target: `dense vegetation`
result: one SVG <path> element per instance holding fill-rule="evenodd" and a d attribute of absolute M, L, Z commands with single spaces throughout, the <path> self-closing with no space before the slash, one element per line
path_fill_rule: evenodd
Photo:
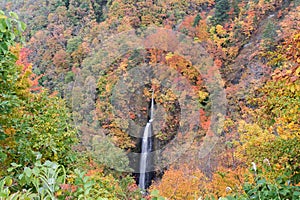
<path fill-rule="evenodd" d="M 189 199 L 300 199 L 300 1 L 264 0 L 251 1 L 241 0 L 140 1 L 130 0 L 39 0 L 31 1 L 5 0 L 0 3 L 0 111 L 0 199 Z M 174 162 L 168 161 L 169 165 L 157 169 L 156 176 L 147 194 L 142 195 L 133 176 L 131 163 L 126 153 L 139 152 L 139 139 L 131 132 L 139 132 L 138 125 L 143 127 L 147 121 L 148 102 L 153 88 L 156 104 L 163 112 L 159 114 L 163 123 L 153 124 L 161 129 L 154 130 L 156 148 L 163 148 L 173 141 L 183 139 L 190 142 L 188 149 L 182 144 L 175 150 L 181 154 Z M 195 46 L 200 45 L 205 50 L 204 55 L 214 62 L 206 65 L 204 70 L 200 72 L 194 62 L 177 53 L 177 49 L 185 51 L 177 47 L 175 34 L 166 35 L 169 30 L 187 36 Z M 218 85 L 226 92 L 226 102 L 219 102 L 219 107 L 227 107 L 224 112 L 220 111 L 215 120 L 213 100 L 215 93 L 207 83 L 216 72 L 220 73 Z M 185 119 L 182 110 L 186 109 L 192 111 L 195 107 L 189 102 L 196 102 L 197 115 L 200 125 L 195 127 L 190 119 Z M 179 97 L 174 88 L 180 88 L 182 83 L 191 87 L 187 106 Z M 142 74 L 130 81 L 133 71 L 144 64 L 150 67 Z M 140 38 L 144 38 L 145 49 L 132 49 Z M 129 85 L 125 93 L 116 89 L 121 88 L 120 79 Z M 176 87 L 170 86 L 167 80 L 175 74 L 182 77 L 172 80 Z M 223 124 L 221 130 L 214 127 L 217 119 Z M 155 34 L 149 34 L 149 27 L 157 27 Z M 128 101 L 116 101 L 127 98 L 127 94 L 133 94 Z M 180 128 L 186 130 L 188 134 L 182 134 Z M 163 73 L 170 68 L 172 73 Z M 207 141 L 210 148 L 204 148 Z M 173 153 L 166 151 L 167 156 Z"/>

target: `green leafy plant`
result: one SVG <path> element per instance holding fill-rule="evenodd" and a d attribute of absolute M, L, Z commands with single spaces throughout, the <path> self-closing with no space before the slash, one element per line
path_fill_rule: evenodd
<path fill-rule="evenodd" d="M 19 200 L 30 200 L 38 197 L 38 195 L 33 193 L 29 190 L 23 190 L 22 192 L 20 191 L 14 193 L 13 194 L 9 188 L 12 184 L 12 178 L 8 177 L 6 177 L 1 180 L 0 181 L 0 199 Z"/>
<path fill-rule="evenodd" d="M 151 200 L 165 200 L 165 198 L 159 195 L 159 191 L 158 190 L 155 190 L 151 191 L 151 192 L 149 196 L 151 197 Z M 142 200 L 147 200 L 144 198 L 142 198 Z"/>
<path fill-rule="evenodd" d="M 17 190 L 21 191 L 19 190 L 26 188 L 30 188 L 30 192 L 31 191 L 36 194 L 36 199 L 56 199 L 55 194 L 60 188 L 60 185 L 65 183 L 66 179 L 66 173 L 65 168 L 57 163 L 46 160 L 42 165 L 39 159 L 32 168 L 28 167 L 24 167 L 22 173 L 16 176 Z M 17 172 L 21 166 L 14 163 L 12 163 L 12 167 L 7 170 L 13 172 Z M 12 188 L 13 191 L 16 188 Z"/>
<path fill-rule="evenodd" d="M 61 184 L 65 183 L 66 177 L 66 172 L 63 166 L 51 161 L 46 161 L 42 165 L 40 161 L 37 161 L 32 168 L 24 167 L 21 174 L 16 175 L 16 179 L 8 176 L 3 178 L 0 183 L 0 197 L 11 199 L 33 199 L 40 200 L 49 199 L 53 200 L 56 199 L 55 193 L 60 189 Z M 7 170 L 13 174 L 18 172 L 21 166 L 15 163 L 11 163 L 12 167 Z"/>
<path fill-rule="evenodd" d="M 35 162 L 35 156 L 34 152 L 41 152 L 43 161 L 47 160 L 58 161 L 62 164 L 66 165 L 72 161 L 73 154 L 70 148 L 77 142 L 77 136 L 75 131 L 70 124 L 70 114 L 63 100 L 54 95 L 49 95 L 47 91 L 42 89 L 34 90 L 38 84 L 37 79 L 33 80 L 35 76 L 32 72 L 31 64 L 26 61 L 26 54 L 25 57 L 16 42 L 22 41 L 22 33 L 26 27 L 24 23 L 18 20 L 18 16 L 11 11 L 8 16 L 2 11 L 0 11 L 0 86 L 0 162 L 2 163 L 0 167 L 0 175 L 5 175 L 6 170 L 12 162 L 17 162 L 23 166 L 27 166 Z"/>
<path fill-rule="evenodd" d="M 0 9 L 0 86 L 1 84 L 0 91 L 0 140 L 5 138 L 4 128 L 2 124 L 6 120 L 2 115 L 7 115 L 13 112 L 13 108 L 19 105 L 20 101 L 17 95 L 13 91 L 16 87 L 16 83 L 19 73 L 18 69 L 16 68 L 15 63 L 17 59 L 16 55 L 9 49 L 15 44 L 15 42 L 22 39 L 21 35 L 24 30 L 26 26 L 18 20 L 18 16 L 12 12 L 9 13 L 9 16 L 6 16 L 4 12 Z M 0 155 L 0 160 L 2 160 L 6 155 L 2 152 Z M 0 146 L 0 152 L 3 151 Z"/>
<path fill-rule="evenodd" d="M 77 169 L 75 169 L 75 175 L 77 176 L 74 183 L 77 187 L 77 191 L 73 194 L 78 197 L 78 199 L 92 200 L 94 195 L 94 197 L 99 196 L 98 193 L 98 192 L 93 186 L 95 185 L 95 181 L 93 180 L 89 177 L 85 175 L 86 173 Z"/>
<path fill-rule="evenodd" d="M 253 176 L 255 177 L 253 183 L 248 182 L 244 183 L 243 188 L 243 194 L 235 194 L 230 196 L 224 197 L 223 198 L 223 199 L 228 200 L 246 200 L 250 199 L 259 200 L 270 200 L 268 199 L 277 200 L 287 200 L 285 199 L 295 200 L 300 198 L 300 186 L 294 185 L 292 185 L 290 180 L 283 176 L 280 176 L 273 181 L 272 180 L 268 180 L 259 170 L 255 169 L 254 172 Z"/>

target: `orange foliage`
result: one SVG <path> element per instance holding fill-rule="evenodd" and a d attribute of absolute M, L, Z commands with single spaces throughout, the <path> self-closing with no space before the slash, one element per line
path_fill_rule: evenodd
<path fill-rule="evenodd" d="M 205 19 L 202 20 L 201 19 L 197 27 L 196 28 L 196 36 L 199 40 L 200 42 L 205 41 L 207 41 L 209 38 L 208 27 Z"/>
<path fill-rule="evenodd" d="M 242 168 L 231 169 L 223 167 L 219 167 L 213 175 L 211 180 L 202 173 L 201 170 L 193 168 L 192 166 L 187 164 L 183 164 L 178 167 L 170 167 L 165 173 L 161 181 L 152 185 L 150 190 L 159 190 L 161 195 L 168 199 L 185 200 L 192 200 L 213 195 L 214 197 L 218 197 L 225 196 L 233 192 L 242 192 L 242 186 L 245 181 L 253 182 L 253 176 L 250 175 L 247 168 Z"/>
<path fill-rule="evenodd" d="M 282 32 L 286 35 L 296 34 L 294 33 L 300 30 L 300 22 L 299 24 L 300 18 L 300 5 L 298 5 L 298 6 L 294 8 L 290 11 L 288 13 L 280 23 L 281 27 L 283 31 Z"/>
<path fill-rule="evenodd" d="M 132 112 L 130 112 L 129 115 L 130 119 L 135 119 L 136 117 L 136 115 Z"/>
<path fill-rule="evenodd" d="M 210 116 L 206 116 L 206 114 L 204 110 L 202 109 L 200 109 L 200 120 L 202 129 L 205 129 L 203 130 L 208 131 L 210 126 L 211 121 L 210 120 Z"/>
<path fill-rule="evenodd" d="M 194 67 L 190 67 L 192 66 L 191 62 L 176 54 L 175 54 L 170 53 L 166 55 L 166 62 L 169 66 L 170 67 L 176 70 L 189 80 L 194 87 L 195 91 L 199 90 L 201 88 L 202 84 L 202 79 L 200 74 Z"/>
<path fill-rule="evenodd" d="M 150 54 L 149 56 L 150 60 L 150 63 L 158 63 L 165 62 L 164 51 L 160 49 L 151 49 L 149 50 Z"/>
<path fill-rule="evenodd" d="M 246 179 L 245 180 L 245 176 L 248 172 L 248 169 L 244 168 L 231 169 L 227 168 L 220 167 L 213 175 L 212 181 L 208 183 L 206 188 L 208 193 L 214 194 L 215 197 L 219 197 L 228 195 L 232 192 L 241 192 L 242 190 L 242 186 Z M 250 174 L 246 178 L 251 177 Z M 254 180 L 246 180 L 251 182 Z"/>
<path fill-rule="evenodd" d="M 19 53 L 19 58 L 16 63 L 18 66 L 22 66 L 23 68 L 22 67 L 23 74 L 31 65 L 31 63 L 29 63 L 28 58 L 28 54 L 32 53 L 31 52 L 28 48 L 22 48 Z"/>
<path fill-rule="evenodd" d="M 154 34 L 150 34 L 144 41 L 144 44 L 146 48 L 152 49 L 156 49 L 162 51 L 174 51 L 176 48 L 178 44 L 178 41 L 174 32 L 170 30 L 164 29 L 158 29 Z"/>
<path fill-rule="evenodd" d="M 220 59 L 216 59 L 214 62 L 215 65 L 218 69 L 222 67 L 223 64 L 221 60 Z"/>
<path fill-rule="evenodd" d="M 248 36 L 249 38 L 254 30 L 255 26 L 254 21 L 256 14 L 257 13 L 253 10 L 251 10 L 247 12 L 247 15 L 245 20 L 244 21 L 243 26 L 243 30 L 244 34 Z"/>
<path fill-rule="evenodd" d="M 93 160 L 89 160 L 89 162 L 87 164 L 88 170 L 86 174 L 86 176 L 94 176 L 98 174 L 102 174 L 103 172 L 103 167 L 98 164 L 94 161 Z"/>
<path fill-rule="evenodd" d="M 56 51 L 58 52 L 54 55 L 53 60 L 54 65 L 58 68 L 68 69 L 69 66 L 68 61 L 68 54 L 64 51 L 66 50 L 60 49 L 62 50 Z"/>
<path fill-rule="evenodd" d="M 28 85 L 31 92 L 33 91 L 38 92 L 41 90 L 41 86 L 39 86 L 39 79 L 44 75 L 40 75 L 38 76 L 32 72 L 32 67 L 31 62 L 30 64 L 28 60 L 28 56 L 31 52 L 30 50 L 26 48 L 22 48 L 19 52 L 19 58 L 16 63 L 18 66 L 22 67 L 21 76 L 20 78 L 21 82 L 20 84 L 24 85 L 26 87 L 25 85 Z"/>
<path fill-rule="evenodd" d="M 183 164 L 178 168 L 172 167 L 166 171 L 162 179 L 158 184 L 154 184 L 151 188 L 151 190 L 159 190 L 161 195 L 169 199 L 186 200 L 192 200 L 197 199 L 201 194 L 200 188 L 204 186 L 202 185 L 207 179 L 199 169 L 193 169 L 187 164 Z"/>
<path fill-rule="evenodd" d="M 194 21 L 196 16 L 194 14 L 193 16 L 189 16 L 185 17 L 185 18 L 181 24 L 179 28 L 179 31 L 185 30 L 189 32 L 188 33 L 189 35 L 194 37 L 196 34 L 196 28 L 194 27 L 193 26 Z"/>

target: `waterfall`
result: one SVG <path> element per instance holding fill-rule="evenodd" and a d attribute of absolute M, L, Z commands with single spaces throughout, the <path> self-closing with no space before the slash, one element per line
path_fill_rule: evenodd
<path fill-rule="evenodd" d="M 151 123 L 153 121 L 154 113 L 154 92 L 152 92 L 151 104 L 150 113 L 150 118 L 149 122 Z"/>
<path fill-rule="evenodd" d="M 151 124 L 154 118 L 154 92 L 152 92 L 151 104 L 150 111 L 150 119 L 146 125 L 144 129 L 143 137 L 142 142 L 142 148 L 140 162 L 140 168 L 139 187 L 143 190 L 147 189 L 146 188 L 146 185 L 149 180 L 148 181 L 149 178 L 147 172 L 146 173 L 147 166 L 150 162 L 149 163 L 148 153 L 151 152 L 152 148 L 152 144 L 151 137 L 152 135 Z"/>
<path fill-rule="evenodd" d="M 143 138 L 142 143 L 142 149 L 140 161 L 140 172 L 139 183 L 139 187 L 143 190 L 147 189 L 146 188 L 146 176 L 147 160 L 149 149 L 150 151 L 148 144 L 148 137 L 151 136 L 151 123 L 148 122 L 144 130 Z"/>

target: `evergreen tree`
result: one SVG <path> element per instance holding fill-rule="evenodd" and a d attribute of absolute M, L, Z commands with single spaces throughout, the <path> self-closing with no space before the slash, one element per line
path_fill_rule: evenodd
<path fill-rule="evenodd" d="M 201 19 L 201 17 L 198 13 L 194 20 L 193 27 L 196 27 L 199 23 Z"/>
<path fill-rule="evenodd" d="M 216 0 L 215 10 L 215 14 L 213 18 L 213 24 L 215 25 L 223 23 L 224 21 L 228 19 L 229 16 L 228 13 L 230 9 L 230 5 L 228 0 Z"/>
<path fill-rule="evenodd" d="M 268 22 L 262 34 L 263 43 L 262 43 L 265 49 L 269 51 L 271 50 L 275 50 L 275 44 L 276 46 L 275 39 L 277 36 L 277 31 L 276 33 L 277 28 L 275 24 L 271 21 L 268 21 Z"/>

